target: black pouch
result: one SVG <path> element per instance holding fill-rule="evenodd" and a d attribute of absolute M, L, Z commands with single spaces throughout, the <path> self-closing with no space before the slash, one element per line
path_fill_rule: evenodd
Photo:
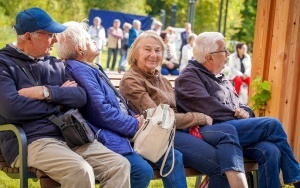
<path fill-rule="evenodd" d="M 95 138 L 95 136 L 89 125 L 89 122 L 83 118 L 78 109 L 71 109 L 69 110 L 59 117 L 52 115 L 48 118 L 52 122 L 59 127 L 65 140 L 69 147 L 81 146 L 87 143 L 93 142 Z"/>

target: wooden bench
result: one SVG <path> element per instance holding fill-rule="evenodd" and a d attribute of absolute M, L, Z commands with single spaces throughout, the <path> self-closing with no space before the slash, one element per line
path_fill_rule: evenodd
<path fill-rule="evenodd" d="M 31 167 L 27 167 L 27 159 L 27 139 L 23 129 L 19 126 L 11 124 L 7 124 L 5 125 L 0 125 L 0 131 L 13 131 L 17 137 L 18 141 L 19 149 L 19 155 L 21 162 L 20 168 L 13 168 L 8 165 L 5 161 L 2 155 L 0 149 L 0 170 L 7 174 L 10 178 L 15 179 L 20 179 L 20 188 L 28 188 L 28 179 L 34 179 L 35 181 L 40 180 L 40 184 L 41 188 L 47 188 L 60 187 L 60 184 L 49 177 L 42 171 L 38 169 Z M 249 187 L 257 188 L 257 174 L 258 166 L 256 162 L 249 160 L 245 160 L 245 169 L 247 173 L 247 177 L 249 185 Z M 195 188 L 203 188 L 207 187 L 206 181 L 202 182 L 202 176 L 206 176 L 204 174 L 193 169 L 189 167 L 185 167 L 185 172 L 187 177 L 196 176 Z M 114 85 L 115 87 L 119 88 L 119 84 L 121 79 L 123 75 L 116 73 L 108 73 L 108 76 Z M 159 174 L 159 169 L 154 169 L 154 175 L 153 179 L 161 179 L 161 176 Z M 167 76 L 174 88 L 174 83 L 176 78 L 175 76 Z"/>

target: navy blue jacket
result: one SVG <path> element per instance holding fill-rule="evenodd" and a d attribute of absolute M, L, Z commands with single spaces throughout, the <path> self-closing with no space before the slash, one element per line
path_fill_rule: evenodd
<path fill-rule="evenodd" d="M 214 123 L 237 119 L 234 115 L 234 110 L 237 108 L 242 108 L 249 112 L 250 116 L 254 116 L 252 110 L 247 106 L 240 103 L 237 95 L 230 81 L 223 75 L 216 76 L 210 72 L 201 64 L 194 60 L 190 60 L 186 68 L 182 71 L 178 77 L 175 82 L 176 102 L 178 111 L 183 112 L 200 112 L 205 114 L 213 118 Z"/>
<path fill-rule="evenodd" d="M 38 139 L 43 138 L 52 138 L 63 139 L 60 131 L 58 127 L 49 121 L 47 117 L 53 114 L 59 114 L 61 111 L 61 106 L 68 108 L 78 108 L 82 106 L 86 103 L 86 95 L 84 89 L 77 87 L 60 87 L 66 80 L 65 76 L 64 65 L 61 61 L 48 55 L 44 60 L 34 60 L 26 55 L 17 51 L 12 45 L 7 45 L 6 47 L 0 50 L 0 118 L 0 124 L 9 123 L 17 123 L 22 126 L 26 134 L 29 144 Z M 25 97 L 18 94 L 19 89 L 35 86 L 33 84 L 23 71 L 14 61 L 18 61 L 24 64 L 27 69 L 32 75 L 37 85 L 42 85 L 46 86 L 50 89 L 51 101 L 41 100 L 37 100 Z M 13 162 L 18 154 L 18 148 L 16 139 L 11 132 L 2 132 L 0 135 L 0 146 L 5 160 L 10 164 Z"/>
<path fill-rule="evenodd" d="M 122 111 L 120 107 L 119 102 L 114 92 L 104 79 L 102 78 L 98 69 L 89 65 L 88 64 L 73 60 L 66 60 L 66 73 L 70 75 L 78 84 L 86 90 L 87 96 L 87 102 L 85 106 L 80 110 L 83 116 L 93 125 L 92 129 L 96 132 L 97 140 L 113 151 L 120 154 L 125 154 L 133 152 L 129 140 L 126 138 L 130 138 L 134 136 L 138 129 L 138 120 Z"/>

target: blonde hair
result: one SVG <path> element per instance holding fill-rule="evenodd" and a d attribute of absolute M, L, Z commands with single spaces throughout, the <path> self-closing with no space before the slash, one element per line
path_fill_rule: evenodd
<path fill-rule="evenodd" d="M 194 46 L 193 47 L 193 53 L 194 57 L 199 63 L 203 63 L 206 61 L 205 56 L 208 54 L 217 50 L 219 46 L 218 41 L 223 41 L 224 39 L 224 37 L 222 33 L 216 32 L 203 32 L 196 37 Z"/>
<path fill-rule="evenodd" d="M 149 39 L 150 38 L 156 40 L 158 42 L 162 49 L 162 56 L 164 55 L 165 47 L 164 43 L 161 38 L 155 31 L 149 30 L 148 30 L 139 35 L 134 41 L 129 51 L 128 58 L 127 58 L 129 65 L 132 65 L 137 63 L 135 56 L 138 50 L 138 49 L 141 45 L 141 40 L 145 39 Z M 160 64 L 162 63 L 161 61 Z"/>

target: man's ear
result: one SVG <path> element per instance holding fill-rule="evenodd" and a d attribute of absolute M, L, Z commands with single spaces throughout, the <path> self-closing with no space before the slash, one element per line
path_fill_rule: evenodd
<path fill-rule="evenodd" d="M 31 40 L 32 38 L 31 34 L 29 33 L 31 32 L 26 32 L 24 35 L 25 40 Z"/>
<path fill-rule="evenodd" d="M 213 59 L 211 54 L 206 54 L 205 59 L 208 61 L 214 60 Z"/>

